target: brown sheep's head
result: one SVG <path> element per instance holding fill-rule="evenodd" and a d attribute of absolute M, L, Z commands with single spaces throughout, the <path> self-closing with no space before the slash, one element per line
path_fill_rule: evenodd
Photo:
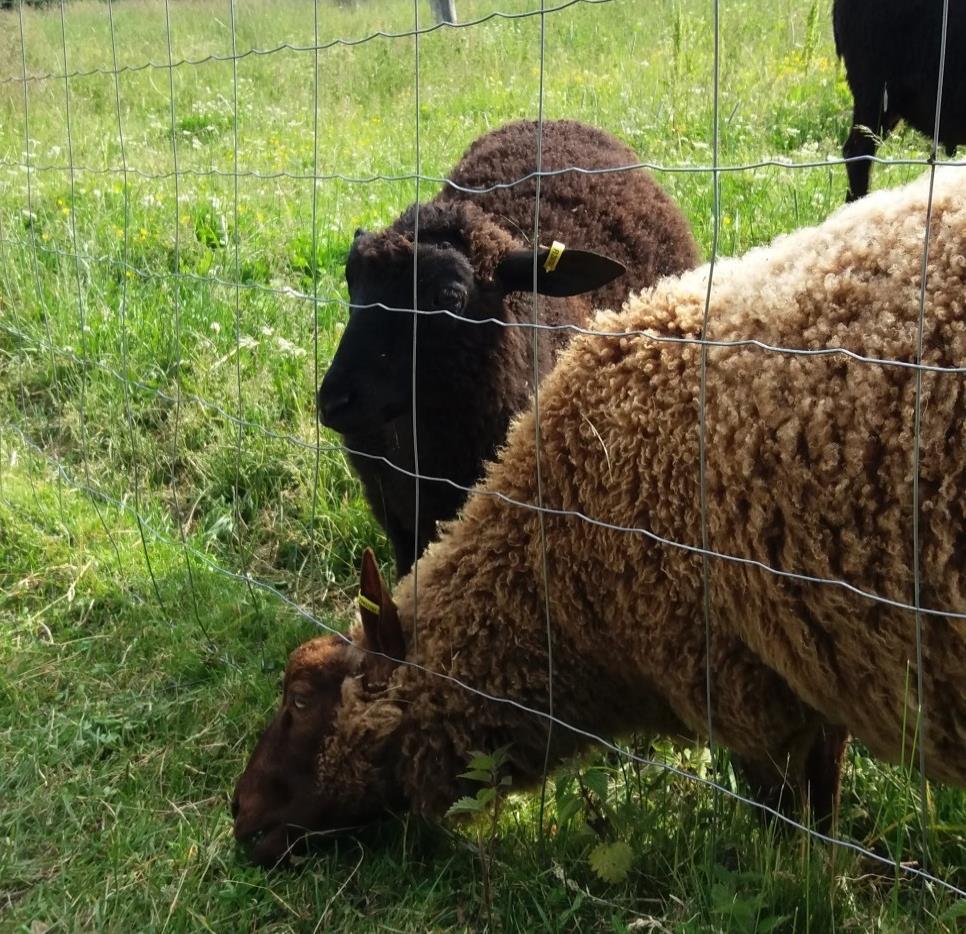
<path fill-rule="evenodd" d="M 376 233 L 357 231 L 348 256 L 345 271 L 351 309 L 339 346 L 318 390 L 317 407 L 321 423 L 344 435 L 375 430 L 411 410 L 413 378 L 413 327 L 417 325 L 417 394 L 448 391 L 454 367 L 458 373 L 485 356 L 479 344 L 493 341 L 493 326 L 481 326 L 480 322 L 505 320 L 504 299 L 513 292 L 536 290 L 543 295 L 562 297 L 580 294 L 602 287 L 625 271 L 622 264 L 601 255 L 567 246 L 551 270 L 547 271 L 548 248 L 538 250 L 536 278 L 533 248 L 516 246 L 514 240 L 473 204 L 428 205 L 420 207 L 418 245 L 415 249 L 412 210 L 391 229 Z M 418 275 L 414 288 L 414 267 Z"/>
<path fill-rule="evenodd" d="M 284 862 L 293 848 L 302 846 L 309 836 L 354 829 L 405 803 L 389 767 L 395 756 L 395 738 L 401 718 L 400 708 L 384 697 L 390 675 L 406 651 L 396 608 L 379 572 L 371 549 L 364 553 L 361 576 L 360 603 L 364 637 L 358 645 L 334 635 L 313 639 L 292 652 L 286 668 L 281 706 L 260 739 L 233 793 L 234 834 L 256 863 L 268 867 Z"/>

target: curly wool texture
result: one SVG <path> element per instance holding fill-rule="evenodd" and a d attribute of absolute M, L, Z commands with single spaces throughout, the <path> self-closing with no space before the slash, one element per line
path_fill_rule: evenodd
<path fill-rule="evenodd" d="M 618 306 L 631 291 L 649 287 L 661 277 L 695 267 L 699 256 L 688 224 L 673 201 L 644 170 L 596 174 L 565 173 L 541 179 L 539 225 L 542 243 L 558 239 L 571 247 L 598 251 L 627 265 L 627 273 L 602 288 L 570 298 L 540 297 L 535 310 L 533 293 L 515 290 L 490 304 L 465 309 L 467 318 L 492 318 L 511 326 L 459 324 L 444 318 L 421 319 L 416 360 L 418 464 L 422 476 L 446 478 L 458 486 L 424 480 L 419 485 L 420 520 L 419 551 L 435 536 L 436 521 L 454 517 L 472 486 L 504 440 L 511 418 L 526 405 L 533 391 L 533 331 L 516 325 L 536 319 L 546 326 L 583 325 L 595 308 Z M 357 252 L 371 275 L 407 283 L 393 306 L 411 303 L 414 228 L 421 244 L 451 242 L 468 254 L 478 283 L 492 288 L 495 269 L 510 251 L 527 248 L 533 240 L 536 180 L 474 194 L 447 186 L 427 204 L 409 207 L 387 230 L 361 236 Z M 404 414 L 383 425 L 345 435 L 350 460 L 364 485 L 370 506 L 391 540 L 402 572 L 412 566 L 416 485 L 403 471 L 415 472 L 413 413 L 407 404 Z M 461 188 L 485 188 L 514 181 L 536 171 L 537 123 L 523 121 L 506 125 L 472 144 L 449 177 Z M 542 168 L 546 173 L 569 168 L 612 169 L 639 163 L 638 155 L 610 134 L 574 121 L 546 121 L 542 128 Z M 544 376 L 572 335 L 568 330 L 539 331 L 537 373 Z"/>
<path fill-rule="evenodd" d="M 619 306 L 631 292 L 651 286 L 660 278 L 692 268 L 699 258 L 690 228 L 676 204 L 645 170 L 548 174 L 540 180 L 539 227 L 542 238 L 557 238 L 572 246 L 603 251 L 629 268 L 624 276 L 579 299 L 582 319 L 594 308 Z M 514 185 L 476 194 L 459 189 L 481 189 L 536 173 L 536 121 L 517 121 L 475 140 L 448 178 L 458 189 L 447 184 L 431 202 L 441 207 L 467 202 L 483 210 L 494 223 L 511 234 L 517 246 L 531 243 L 534 230 L 533 214 L 538 195 L 535 177 Z M 640 163 L 640 158 L 632 149 L 610 134 L 574 120 L 555 120 L 542 123 L 541 170 L 544 174 L 571 168 L 611 170 Z M 532 296 L 523 295 L 521 310 L 511 319 L 529 321 L 532 316 Z M 495 252 L 501 256 L 507 248 L 497 242 Z"/>
<path fill-rule="evenodd" d="M 547 514 L 545 523 L 556 717 L 602 736 L 638 729 L 686 736 L 707 733 L 706 671 L 710 661 L 713 735 L 752 763 L 771 763 L 796 777 L 811 738 L 827 723 L 844 725 L 883 759 L 911 758 L 917 707 L 915 615 L 835 586 L 804 582 L 717 558 L 710 561 L 711 657 L 706 656 L 701 556 L 636 533 L 612 531 L 571 516 Z M 708 348 L 706 413 L 709 547 L 789 572 L 837 579 L 898 602 L 911 602 L 915 371 L 831 355 L 806 357 L 745 346 Z M 545 508 L 572 511 L 696 547 L 701 543 L 698 477 L 699 347 L 609 334 L 576 338 L 540 389 L 542 491 Z M 859 354 L 910 362 L 915 357 L 928 185 L 922 181 L 848 205 L 822 224 L 715 266 L 708 337 L 722 342 L 755 338 L 771 345 L 814 350 L 842 347 Z M 418 563 L 418 624 L 414 631 L 414 575 L 404 578 L 394 593 L 414 661 L 493 696 L 547 710 L 548 662 L 540 525 L 530 506 L 537 501 L 534 415 L 518 418 L 502 451 L 464 510 Z M 535 716 L 404 665 L 392 675 L 388 693 L 402 710 L 398 779 L 415 810 L 437 815 L 459 791 L 457 776 L 470 750 L 509 742 L 519 784 L 540 778 L 547 724 Z M 966 376 L 925 371 L 921 383 L 920 482 L 921 604 L 934 609 L 966 612 Z M 950 167 L 938 170 L 930 233 L 922 361 L 939 368 L 966 365 L 966 180 Z M 921 617 L 925 771 L 936 780 L 966 784 L 966 621 L 924 613 Z M 621 313 L 601 312 L 594 327 L 607 332 L 642 330 L 664 337 L 695 337 L 701 327 L 709 270 L 707 265 L 630 300 Z M 552 762 L 580 748 L 586 740 L 560 727 L 554 729 Z"/>

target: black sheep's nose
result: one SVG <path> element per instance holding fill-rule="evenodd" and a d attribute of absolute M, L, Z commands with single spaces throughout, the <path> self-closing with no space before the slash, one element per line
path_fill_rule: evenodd
<path fill-rule="evenodd" d="M 330 426 L 340 418 L 351 406 L 353 399 L 351 392 L 344 392 L 333 395 L 320 391 L 318 398 L 318 415 L 321 422 Z"/>

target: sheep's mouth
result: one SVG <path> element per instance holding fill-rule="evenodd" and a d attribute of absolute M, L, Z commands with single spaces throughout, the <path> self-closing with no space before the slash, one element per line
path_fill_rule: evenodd
<path fill-rule="evenodd" d="M 322 830 L 313 829 L 300 825 L 287 823 L 252 831 L 239 832 L 236 827 L 236 840 L 239 847 L 251 862 L 265 869 L 278 869 L 290 866 L 292 856 L 304 855 L 330 838 L 359 830 L 364 825 L 352 825 Z"/>
<path fill-rule="evenodd" d="M 259 830 L 243 835 L 236 833 L 236 838 L 239 848 L 251 862 L 265 869 L 282 868 L 289 864 L 291 855 L 302 848 L 300 837 L 295 835 L 295 829 L 281 825 L 273 828 Z"/>
<path fill-rule="evenodd" d="M 342 435 L 377 432 L 389 423 L 404 415 L 411 414 L 411 402 L 408 398 L 381 403 L 377 402 L 368 403 L 347 394 L 331 402 L 320 390 L 317 400 L 317 412 L 320 423 L 326 427 Z"/>
<path fill-rule="evenodd" d="M 346 437 L 364 440 L 370 437 L 381 438 L 386 427 L 398 419 L 405 417 L 411 420 L 411 402 L 406 401 L 397 403 L 390 403 L 368 410 L 357 407 L 341 410 L 335 413 L 320 414 L 319 420 L 326 427 Z"/>

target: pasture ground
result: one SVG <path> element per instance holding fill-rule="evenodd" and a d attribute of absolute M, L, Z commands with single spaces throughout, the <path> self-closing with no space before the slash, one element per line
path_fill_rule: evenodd
<path fill-rule="evenodd" d="M 939 887 L 896 881 L 896 871 L 797 833 L 776 837 L 740 804 L 661 771 L 605 762 L 579 772 L 587 795 L 577 795 L 574 768 L 550 791 L 547 835 L 540 835 L 533 798 L 511 798 L 497 827 L 429 828 L 403 821 L 329 846 L 290 873 L 268 875 L 237 858 L 227 796 L 274 704 L 286 652 L 318 630 L 276 594 L 216 569 L 250 573 L 330 626 L 346 625 L 361 548 L 387 549 L 332 438 L 317 434 L 312 391 L 336 343 L 345 309 L 330 298 L 345 297 L 341 266 L 352 230 L 390 220 L 418 194 L 413 180 L 359 182 L 326 176 L 408 175 L 415 165 L 414 41 L 399 37 L 313 50 L 322 40 L 410 29 L 414 5 L 403 0 L 313 7 L 293 0 L 176 0 L 122 1 L 112 7 L 87 1 L 23 12 L 25 68 L 32 77 L 65 72 L 85 73 L 65 81 L 39 78 L 22 87 L 20 15 L 0 10 L 0 820 L 0 927 L 4 930 L 531 931 L 954 931 L 966 907 Z M 651 3 L 578 4 L 546 16 L 544 116 L 582 118 L 617 132 L 651 162 L 672 166 L 711 164 L 712 4 L 662 0 Z M 727 0 L 721 4 L 721 162 L 733 166 L 772 158 L 809 162 L 838 154 L 851 104 L 832 46 L 829 2 Z M 441 177 L 473 138 L 508 119 L 537 113 L 540 19 L 531 17 L 434 32 L 420 39 L 420 169 Z M 919 860 L 920 815 L 925 812 L 932 873 L 966 887 L 966 793 L 933 787 L 923 809 L 915 777 L 871 761 L 856 747 L 849 757 L 840 834 L 898 862 Z M 843 167 L 731 171 L 722 176 L 720 253 L 733 254 L 826 216 L 845 196 Z M 707 256 L 713 231 L 710 175 L 662 172 L 657 177 L 680 201 Z M 631 863 L 600 879 L 589 858 L 601 841 L 599 811 L 607 813 L 604 841 L 630 844 Z M 534 8 L 523 0 L 458 0 L 462 19 Z M 885 157 L 925 156 L 926 143 L 907 133 L 887 142 Z M 654 751 L 695 772 L 710 767 L 700 752 Z M 873 186 L 900 183 L 921 169 L 878 166 Z M 232 51 L 280 47 L 279 52 L 230 59 Z M 715 772 L 725 785 L 734 781 L 724 761 Z"/>

